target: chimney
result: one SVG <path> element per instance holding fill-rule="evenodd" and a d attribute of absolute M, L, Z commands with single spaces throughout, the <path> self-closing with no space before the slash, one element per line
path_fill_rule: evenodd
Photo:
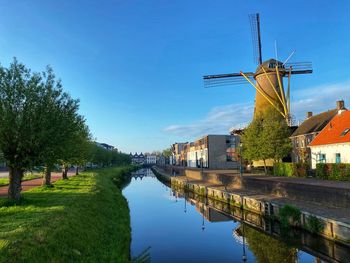
<path fill-rule="evenodd" d="M 345 107 L 344 100 L 340 100 L 336 102 L 336 109 L 339 111 L 345 109 Z"/>
<path fill-rule="evenodd" d="M 307 119 L 313 116 L 313 113 L 309 111 L 309 113 L 308 111 L 306 115 Z"/>

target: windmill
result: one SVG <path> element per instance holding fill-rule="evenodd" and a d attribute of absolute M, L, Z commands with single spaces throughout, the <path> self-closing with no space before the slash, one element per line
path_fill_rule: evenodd
<path fill-rule="evenodd" d="M 260 27 L 260 19 L 259 14 L 251 14 L 249 17 L 252 36 L 254 60 L 258 66 L 255 72 L 245 72 L 211 75 L 207 75 L 203 76 L 204 84 L 205 87 L 215 87 L 229 85 L 250 83 L 256 90 L 255 100 L 254 117 L 264 113 L 269 109 L 273 108 L 279 112 L 289 125 L 291 124 L 290 105 L 290 83 L 291 75 L 298 74 L 307 74 L 313 72 L 311 62 L 303 62 L 287 63 L 294 54 L 294 50 L 284 62 L 278 61 L 276 48 L 276 59 L 270 59 L 263 62 L 262 57 L 262 51 Z M 283 79 L 284 77 L 288 78 L 287 92 L 285 92 L 283 85 Z"/>

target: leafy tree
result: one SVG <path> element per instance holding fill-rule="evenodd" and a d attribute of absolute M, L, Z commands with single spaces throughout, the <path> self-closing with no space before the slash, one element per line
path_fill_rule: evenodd
<path fill-rule="evenodd" d="M 0 150 L 0 163 L 6 162 L 5 161 L 5 160 L 3 152 Z"/>
<path fill-rule="evenodd" d="M 79 101 L 71 98 L 67 93 L 63 92 L 61 82 L 55 80 L 55 76 L 52 69 L 48 68 L 43 74 L 46 78 L 44 83 L 45 93 L 44 102 L 45 112 L 51 116 L 50 118 L 43 119 L 43 125 L 46 129 L 40 142 L 44 147 L 39 159 L 45 166 L 45 175 L 43 178 L 43 185 L 51 185 L 51 170 L 58 161 L 67 151 L 67 146 L 75 142 L 73 140 L 78 140 L 73 135 L 79 127 L 78 119 L 81 119 L 77 112 L 79 107 Z M 78 154 L 75 151 L 74 154 Z"/>
<path fill-rule="evenodd" d="M 79 174 L 79 166 L 83 166 L 87 163 L 89 159 L 90 143 L 89 141 L 91 136 L 90 135 L 88 127 L 85 123 L 85 119 L 81 116 L 77 114 L 74 114 L 72 119 L 67 119 L 66 126 L 69 127 L 69 131 L 66 135 L 63 145 L 64 146 L 64 150 L 61 156 L 60 162 L 62 166 L 62 179 L 68 179 L 67 173 L 70 166 L 75 164 L 76 168 L 76 174 Z"/>
<path fill-rule="evenodd" d="M 172 153 L 171 147 L 164 149 L 162 153 L 165 157 L 169 157 L 173 154 Z"/>
<path fill-rule="evenodd" d="M 48 150 L 48 146 L 42 142 L 46 140 L 48 126 L 52 117 L 50 112 L 48 112 L 46 103 L 48 96 L 45 83 L 48 79 L 46 75 L 37 73 L 33 73 L 22 64 L 17 62 L 16 58 L 8 68 L 0 67 L 0 147 L 3 152 L 9 168 L 9 186 L 8 195 L 10 199 L 16 200 L 20 200 L 21 184 L 24 170 L 30 168 L 39 163 L 41 155 Z"/>
<path fill-rule="evenodd" d="M 95 164 L 96 164 L 101 167 L 110 166 L 116 166 L 125 164 L 129 164 L 131 163 L 131 159 L 129 155 L 119 152 L 116 150 L 107 150 L 101 147 L 94 142 L 90 142 L 90 161 Z"/>
<path fill-rule="evenodd" d="M 0 66 L 0 148 L 2 150 L 10 171 L 9 176 L 10 181 L 8 193 L 8 197 L 16 201 L 20 199 L 21 183 L 24 171 L 31 168 L 36 165 L 46 165 L 46 171 L 43 183 L 49 185 L 50 183 L 52 167 L 59 161 L 57 160 L 64 158 L 66 152 L 68 151 L 77 158 L 80 153 L 71 151 L 68 146 L 72 144 L 75 145 L 79 144 L 79 140 L 85 141 L 86 137 L 85 133 L 79 132 L 79 139 L 77 135 L 83 125 L 85 130 L 87 130 L 84 120 L 77 112 L 79 107 L 78 101 L 71 98 L 67 93 L 63 92 L 61 82 L 56 80 L 52 69 L 48 67 L 45 73 L 34 73 L 20 63 L 19 64 L 15 58 L 8 68 Z"/>
<path fill-rule="evenodd" d="M 281 160 L 284 157 L 288 155 L 292 148 L 290 138 L 289 140 L 290 131 L 288 126 L 284 119 L 283 120 L 276 111 L 272 110 L 264 114 L 264 116 L 256 116 L 254 119 L 242 135 L 243 151 L 242 155 L 246 159 L 256 161 L 262 160 L 264 164 L 265 173 L 267 173 L 266 162 L 267 159 L 272 159 L 276 162 Z"/>

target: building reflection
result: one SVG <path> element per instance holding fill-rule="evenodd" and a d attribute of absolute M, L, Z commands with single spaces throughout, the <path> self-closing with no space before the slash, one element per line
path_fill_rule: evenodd
<path fill-rule="evenodd" d="M 136 180 L 140 179 L 141 180 L 145 177 L 153 177 L 151 178 L 155 177 L 155 176 L 151 169 L 146 168 L 142 168 L 136 171 L 131 173 L 132 178 L 134 178 Z"/>
<path fill-rule="evenodd" d="M 293 229 L 294 230 L 285 231 L 280 228 L 278 222 L 263 217 L 257 214 L 248 211 L 244 211 L 237 207 L 233 207 L 225 203 L 208 198 L 203 197 L 191 192 L 186 192 L 182 189 L 173 189 L 172 193 L 175 197 L 184 199 L 184 211 L 186 214 L 187 208 L 187 203 L 193 206 L 202 216 L 202 230 L 205 231 L 205 222 L 218 222 L 233 221 L 235 226 L 232 232 L 233 239 L 242 245 L 242 262 L 247 262 L 247 247 L 252 252 L 259 263 L 266 263 L 283 262 L 294 263 L 299 262 L 300 253 L 304 252 L 314 257 L 314 263 L 329 262 L 350 262 L 350 249 L 347 247 L 330 240 L 325 239 L 318 236 L 316 237 L 307 232 Z"/>

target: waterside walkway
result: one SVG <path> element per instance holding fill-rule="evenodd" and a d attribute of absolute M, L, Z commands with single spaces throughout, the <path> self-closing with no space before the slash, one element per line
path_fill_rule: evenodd
<path fill-rule="evenodd" d="M 41 186 L 42 184 L 43 179 L 41 178 L 36 178 L 38 179 L 34 179 L 25 181 L 22 182 L 22 191 L 26 191 L 31 189 L 35 187 Z M 0 187 L 0 198 L 2 198 L 7 197 L 8 193 L 8 185 L 6 185 Z M 62 179 L 62 173 L 52 173 L 51 180 L 52 183 L 56 182 L 57 180 Z M 69 171 L 67 175 L 70 177 L 76 174 L 74 173 L 76 172 L 71 171 Z"/>

